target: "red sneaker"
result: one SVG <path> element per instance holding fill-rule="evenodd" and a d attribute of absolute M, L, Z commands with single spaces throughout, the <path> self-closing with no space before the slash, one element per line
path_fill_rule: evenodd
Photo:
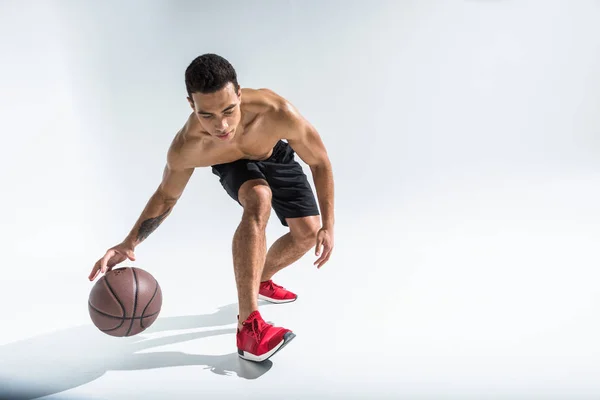
<path fill-rule="evenodd" d="M 258 298 L 264 300 L 274 303 L 286 303 L 295 301 L 297 299 L 297 295 L 276 284 L 271 280 L 260 283 L 259 290 L 259 294 Z"/>
<path fill-rule="evenodd" d="M 250 315 L 243 323 L 243 328 L 237 331 L 237 340 L 238 354 L 241 358 L 258 362 L 265 361 L 290 342 L 296 336 L 291 330 L 280 327 L 276 327 L 265 322 L 258 311 L 254 311 Z"/>

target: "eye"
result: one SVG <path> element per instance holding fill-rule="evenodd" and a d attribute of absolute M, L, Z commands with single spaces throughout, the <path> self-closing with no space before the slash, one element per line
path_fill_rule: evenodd
<path fill-rule="evenodd" d="M 233 110 L 229 110 L 224 113 L 225 115 L 229 115 L 233 114 Z"/>
<path fill-rule="evenodd" d="M 200 116 L 204 119 L 210 119 L 213 117 L 209 115 L 210 116 L 204 115 Z"/>

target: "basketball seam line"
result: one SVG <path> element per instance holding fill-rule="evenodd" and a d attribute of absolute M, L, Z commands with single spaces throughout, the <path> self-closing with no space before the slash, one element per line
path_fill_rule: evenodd
<path fill-rule="evenodd" d="M 91 304 L 91 302 L 88 302 L 88 305 L 95 311 L 104 316 L 114 319 L 124 320 L 141 319 L 149 318 L 159 313 L 161 311 L 158 311 L 154 313 L 143 316 L 137 317 L 120 317 L 109 314 L 106 313 L 100 310 Z M 116 328 L 112 328 L 109 330 L 117 329 L 118 327 Z"/>
<path fill-rule="evenodd" d="M 137 275 L 134 268 L 131 269 L 134 279 L 134 306 L 132 315 L 135 316 L 136 314 L 137 305 L 138 287 Z M 130 326 L 125 336 L 129 336 L 133 327 L 134 320 L 132 318 L 130 325 Z"/>
<path fill-rule="evenodd" d="M 156 287 L 155 285 L 155 290 L 151 298 L 142 312 L 141 316 L 142 318 L 140 322 L 141 327 L 144 329 L 145 329 L 143 321 L 143 318 L 146 311 L 152 302 L 156 295 L 158 291 L 158 283 L 156 279 L 155 278 Z"/>
<path fill-rule="evenodd" d="M 122 312 L 121 323 L 116 327 L 110 330 L 115 330 L 121 327 L 125 321 L 126 311 L 124 305 L 121 301 L 117 296 L 112 287 L 108 281 L 108 277 L 106 275 L 104 280 L 106 285 L 112 294 L 119 304 L 122 310 Z"/>

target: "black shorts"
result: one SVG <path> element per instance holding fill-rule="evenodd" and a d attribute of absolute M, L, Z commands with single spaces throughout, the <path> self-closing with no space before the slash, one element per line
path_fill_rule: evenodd
<path fill-rule="evenodd" d="M 287 142 L 279 141 L 275 146 L 272 154 L 268 159 L 260 161 L 243 159 L 229 163 L 213 165 L 212 172 L 220 178 L 220 182 L 229 195 L 239 203 L 238 194 L 239 189 L 246 181 L 254 179 L 263 179 L 267 181 L 272 193 L 272 206 L 282 224 L 288 226 L 285 218 L 293 218 L 319 215 L 319 211 L 313 191 L 301 166 L 294 158 L 295 152 Z"/>

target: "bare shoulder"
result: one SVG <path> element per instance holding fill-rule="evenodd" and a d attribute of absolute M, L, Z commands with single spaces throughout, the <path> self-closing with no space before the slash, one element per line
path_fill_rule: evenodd
<path fill-rule="evenodd" d="M 200 161 L 203 159 L 202 154 L 207 154 L 207 150 L 208 141 L 197 135 L 199 128 L 198 120 L 192 112 L 186 122 L 174 137 L 169 147 L 167 154 L 167 163 L 168 167 L 174 170 L 180 170 L 204 166 Z"/>
<path fill-rule="evenodd" d="M 243 98 L 244 104 L 249 111 L 264 115 L 270 120 L 278 124 L 293 125 L 302 124 L 305 120 L 297 109 L 288 99 L 272 90 L 267 88 L 261 88 L 259 89 L 243 89 Z"/>
<path fill-rule="evenodd" d="M 271 99 L 273 106 L 268 113 L 270 121 L 273 121 L 278 136 L 282 139 L 286 139 L 302 160 L 312 167 L 327 166 L 329 162 L 326 148 L 318 131 L 301 113 L 289 100 L 269 90 L 268 95 Z"/>
<path fill-rule="evenodd" d="M 282 96 L 270 89 L 264 88 L 256 89 L 244 88 L 242 91 L 242 106 L 248 111 L 258 114 L 265 114 L 280 110 L 284 107 L 287 102 L 287 100 Z"/>
<path fill-rule="evenodd" d="M 305 133 L 308 131 L 316 131 L 313 125 L 306 119 L 295 105 L 286 98 L 273 92 L 271 93 L 273 105 L 269 112 L 270 117 L 276 122 L 277 126 L 281 129 L 281 133 L 284 135 L 283 139 L 293 139 L 300 135 Z"/>

